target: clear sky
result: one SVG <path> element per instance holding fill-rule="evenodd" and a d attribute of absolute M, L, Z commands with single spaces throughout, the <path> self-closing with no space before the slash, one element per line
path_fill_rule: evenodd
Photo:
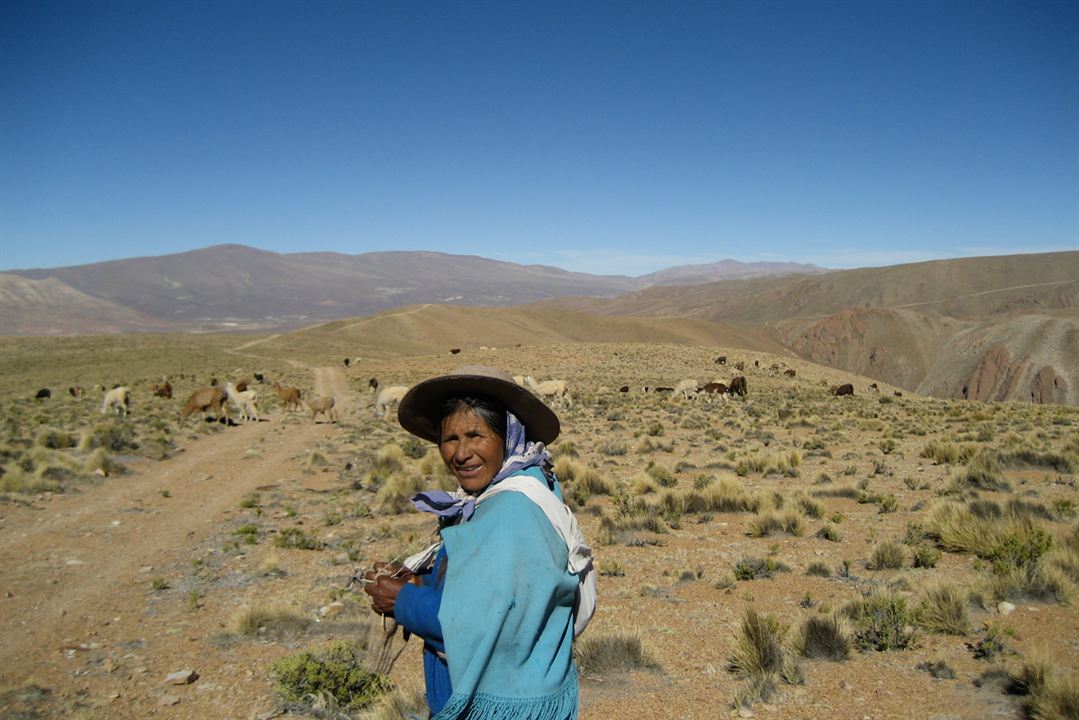
<path fill-rule="evenodd" d="M 945 257 L 1079 249 L 1079 3 L 971 1 L 609 2 L 494 0 L 490 2 L 160 1 L 5 0 L 0 6 L 0 269 L 60 266 L 237 243 L 280 252 L 316 251 L 437 250 L 599 273 L 641 274 L 677 264 L 733 259 L 811 262 L 831 267 L 882 265 Z"/>

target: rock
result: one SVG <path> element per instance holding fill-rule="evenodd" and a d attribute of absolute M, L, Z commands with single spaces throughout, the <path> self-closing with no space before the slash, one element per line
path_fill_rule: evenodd
<path fill-rule="evenodd" d="M 1012 613 L 1016 608 L 1016 606 L 1010 602 L 1002 601 L 997 608 L 999 615 L 1006 616 Z"/>
<path fill-rule="evenodd" d="M 166 677 L 164 682 L 168 684 L 179 685 L 185 685 L 194 682 L 199 676 L 194 670 L 180 670 L 168 674 Z"/>
<path fill-rule="evenodd" d="M 738 710 L 738 718 L 752 718 L 756 716 L 753 711 L 748 708 L 740 707 Z"/>
<path fill-rule="evenodd" d="M 159 705 L 166 706 L 173 706 L 179 704 L 181 701 L 180 697 L 171 694 L 167 694 L 160 697 L 159 701 Z"/>

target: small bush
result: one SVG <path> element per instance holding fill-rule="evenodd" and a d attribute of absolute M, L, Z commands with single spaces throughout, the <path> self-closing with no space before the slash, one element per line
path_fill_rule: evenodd
<path fill-rule="evenodd" d="M 764 559 L 751 557 L 744 557 L 736 563 L 733 569 L 733 574 L 737 580 L 751 580 L 759 578 L 770 578 L 776 573 L 790 571 L 789 566 L 773 558 Z"/>
<path fill-rule="evenodd" d="M 833 542 L 840 542 L 843 536 L 835 524 L 826 524 L 819 529 L 816 534 L 818 538 Z"/>
<path fill-rule="evenodd" d="M 270 673 L 277 690 L 288 701 L 304 703 L 312 696 L 328 694 L 342 707 L 348 710 L 358 710 L 368 706 L 392 688 L 389 678 L 363 670 L 360 660 L 361 647 L 354 642 L 338 641 L 329 646 L 314 652 L 307 651 L 278 660 L 271 665 Z"/>
<path fill-rule="evenodd" d="M 69 433 L 53 428 L 46 427 L 39 430 L 34 440 L 35 444 L 40 447 L 51 449 L 66 449 L 74 446 L 75 442 L 74 437 Z"/>
<path fill-rule="evenodd" d="M 987 622 L 984 626 L 983 636 L 972 646 L 973 654 L 976 659 L 993 660 L 1000 656 L 1007 650 L 1006 637 L 1008 633 L 995 624 Z"/>
<path fill-rule="evenodd" d="M 622 577 L 626 574 L 619 561 L 613 560 L 611 561 L 603 562 L 599 563 L 598 570 L 600 576 L 613 577 Z"/>
<path fill-rule="evenodd" d="M 79 447 L 84 451 L 102 448 L 108 451 L 119 453 L 129 450 L 135 450 L 139 447 L 135 437 L 134 427 L 121 421 L 108 421 L 97 424 L 83 434 Z"/>
<path fill-rule="evenodd" d="M 906 599 L 901 596 L 886 592 L 877 592 L 858 600 L 854 601 L 845 606 L 843 610 L 844 614 L 851 619 L 854 626 L 853 637 L 856 644 L 863 650 L 870 649 L 881 651 L 907 648 L 912 644 L 914 637 L 914 618 L 907 606 Z"/>
<path fill-rule="evenodd" d="M 931 632 L 956 635 L 966 635 L 970 629 L 970 620 L 965 597 L 954 585 L 942 583 L 930 586 L 922 600 L 917 612 L 917 616 L 920 626 Z"/>
<path fill-rule="evenodd" d="M 810 563 L 806 570 L 806 575 L 827 578 L 831 577 L 831 571 L 827 565 L 822 562 L 817 561 Z"/>
<path fill-rule="evenodd" d="M 914 568 L 923 568 L 928 569 L 935 568 L 941 556 L 941 551 L 926 545 L 920 545 L 914 549 L 912 564 Z"/>
<path fill-rule="evenodd" d="M 416 493 L 429 488 L 425 477 L 410 473 L 392 473 L 383 477 L 383 481 L 377 492 L 375 500 L 375 510 L 381 514 L 397 514 L 413 509 L 409 499 Z"/>
<path fill-rule="evenodd" d="M 880 543 L 875 546 L 867 567 L 872 570 L 893 569 L 902 568 L 906 561 L 906 552 L 902 545 L 893 541 L 886 541 Z"/>
<path fill-rule="evenodd" d="M 273 543 L 275 547 L 290 549 L 320 550 L 323 546 L 322 542 L 316 538 L 309 535 L 301 528 L 286 528 L 279 533 L 274 539 Z"/>
<path fill-rule="evenodd" d="M 1000 467 L 999 456 L 995 451 L 983 450 L 973 457 L 964 470 L 955 476 L 954 481 L 959 487 L 998 491 L 1011 490 L 1011 485 L 1004 478 Z"/>
<path fill-rule="evenodd" d="M 731 671 L 742 677 L 761 677 L 775 674 L 782 670 L 784 658 L 782 643 L 784 631 L 775 616 L 762 616 L 752 609 L 747 609 L 734 642 L 728 666 Z"/>
<path fill-rule="evenodd" d="M 851 639 L 849 633 L 835 617 L 810 616 L 803 623 L 796 645 L 797 650 L 801 656 L 809 659 L 822 658 L 834 661 L 841 661 L 848 658 L 851 647 Z"/>
<path fill-rule="evenodd" d="M 1028 716 L 1033 720 L 1069 720 L 1079 717 L 1079 679 L 1073 674 L 1066 671 L 1062 672 L 1052 667 L 1046 662 L 1026 662 L 1022 667 L 1019 675 L 1013 683 L 1024 690 L 1028 696 L 1025 707 Z"/>
<path fill-rule="evenodd" d="M 717 512 L 754 512 L 758 510 L 761 503 L 758 497 L 747 492 L 741 484 L 728 478 L 722 478 L 717 482 L 711 483 L 703 492 L 710 510 Z"/>
<path fill-rule="evenodd" d="M 932 459 L 939 464 L 955 464 L 969 461 L 978 450 L 977 446 L 971 445 L 960 445 L 931 439 L 923 448 L 920 457 Z"/>
<path fill-rule="evenodd" d="M 757 515 L 750 519 L 747 528 L 747 534 L 753 537 L 767 537 L 778 534 L 787 534 L 795 536 L 803 536 L 805 531 L 805 526 L 801 515 L 796 512 L 787 512 L 781 516 L 777 513 L 765 512 Z"/>
<path fill-rule="evenodd" d="M 659 670 L 660 666 L 653 656 L 644 646 L 639 633 L 632 631 L 619 631 L 606 635 L 589 635 L 574 645 L 573 651 L 578 667 L 582 674 L 594 676 L 615 673 L 619 674 L 636 670 Z"/>
<path fill-rule="evenodd" d="M 669 488 L 674 486 L 678 483 L 678 479 L 670 470 L 663 466 L 659 465 L 650 465 L 646 471 L 651 478 L 660 486 Z"/>

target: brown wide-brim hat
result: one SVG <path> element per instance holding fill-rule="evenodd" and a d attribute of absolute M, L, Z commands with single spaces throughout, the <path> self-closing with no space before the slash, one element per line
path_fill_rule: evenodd
<path fill-rule="evenodd" d="M 560 431 L 560 423 L 556 414 L 529 390 L 517 384 L 509 374 L 502 370 L 487 366 L 471 365 L 458 368 L 449 374 L 425 380 L 410 389 L 401 401 L 398 408 L 398 419 L 404 429 L 416 436 L 437 443 L 440 438 L 440 407 L 448 398 L 480 395 L 495 399 L 507 407 L 524 425 L 527 439 L 548 444 L 556 439 Z"/>

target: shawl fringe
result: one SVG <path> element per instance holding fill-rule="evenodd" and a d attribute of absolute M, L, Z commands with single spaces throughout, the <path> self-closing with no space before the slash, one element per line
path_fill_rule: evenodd
<path fill-rule="evenodd" d="M 578 682 L 576 667 L 572 669 L 560 691 L 546 696 L 518 698 L 493 695 L 485 693 L 465 694 L 454 693 L 437 715 L 433 716 L 432 720 L 564 720 L 577 717 L 578 703 Z"/>

